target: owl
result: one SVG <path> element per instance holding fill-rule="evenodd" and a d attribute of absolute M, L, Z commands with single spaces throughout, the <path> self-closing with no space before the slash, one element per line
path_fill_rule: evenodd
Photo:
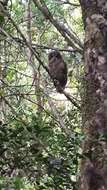
<path fill-rule="evenodd" d="M 57 92 L 62 93 L 65 88 L 67 81 L 67 66 L 62 57 L 62 56 L 58 50 L 53 50 L 55 51 L 51 51 L 48 56 L 49 66 L 49 72 L 54 82 L 54 84 L 56 88 Z"/>

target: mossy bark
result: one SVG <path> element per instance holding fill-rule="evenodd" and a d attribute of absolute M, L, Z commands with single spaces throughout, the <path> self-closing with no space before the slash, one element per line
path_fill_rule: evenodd
<path fill-rule="evenodd" d="M 106 180 L 107 174 L 107 0 L 80 0 L 81 7 L 82 9 L 83 19 L 85 31 L 84 54 L 85 73 L 84 78 L 85 79 L 84 86 L 84 93 L 82 110 L 83 118 L 83 128 L 85 136 L 85 139 L 83 143 L 83 158 L 81 162 L 81 168 L 80 185 L 79 189 L 84 190 L 103 190 L 107 189 L 107 184 Z"/>

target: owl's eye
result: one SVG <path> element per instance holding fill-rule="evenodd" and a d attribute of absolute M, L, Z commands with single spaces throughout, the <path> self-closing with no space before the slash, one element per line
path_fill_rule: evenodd
<path fill-rule="evenodd" d="M 59 52 L 57 52 L 56 55 L 57 58 L 61 58 L 61 54 L 60 56 Z"/>
<path fill-rule="evenodd" d="M 54 57 L 54 54 L 52 54 L 51 57 Z"/>
<path fill-rule="evenodd" d="M 54 57 L 53 53 L 52 53 L 50 54 L 49 55 L 49 60 Z"/>

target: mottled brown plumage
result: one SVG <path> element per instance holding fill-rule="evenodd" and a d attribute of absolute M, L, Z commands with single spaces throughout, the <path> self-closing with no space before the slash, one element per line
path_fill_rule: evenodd
<path fill-rule="evenodd" d="M 56 88 L 57 92 L 62 93 L 62 92 L 64 89 L 66 85 L 67 81 L 67 66 L 62 57 L 59 51 L 55 50 L 55 51 L 50 52 L 48 56 L 49 66 L 49 71 L 51 76 L 54 81 L 54 84 Z"/>

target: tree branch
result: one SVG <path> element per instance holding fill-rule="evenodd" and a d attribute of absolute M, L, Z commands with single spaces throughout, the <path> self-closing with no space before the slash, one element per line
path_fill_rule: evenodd
<path fill-rule="evenodd" d="M 78 50 L 81 55 L 83 51 L 83 45 L 77 37 L 70 31 L 69 30 L 63 23 L 61 23 L 56 19 L 55 19 L 51 13 L 46 5 L 43 0 L 41 1 L 37 0 L 33 0 L 34 3 L 36 7 L 38 7 L 39 10 L 43 13 L 44 17 L 50 21 L 55 27 L 63 37 L 64 37 L 68 44 L 69 45 L 75 49 L 79 49 Z M 76 46 L 77 45 L 79 46 Z"/>

